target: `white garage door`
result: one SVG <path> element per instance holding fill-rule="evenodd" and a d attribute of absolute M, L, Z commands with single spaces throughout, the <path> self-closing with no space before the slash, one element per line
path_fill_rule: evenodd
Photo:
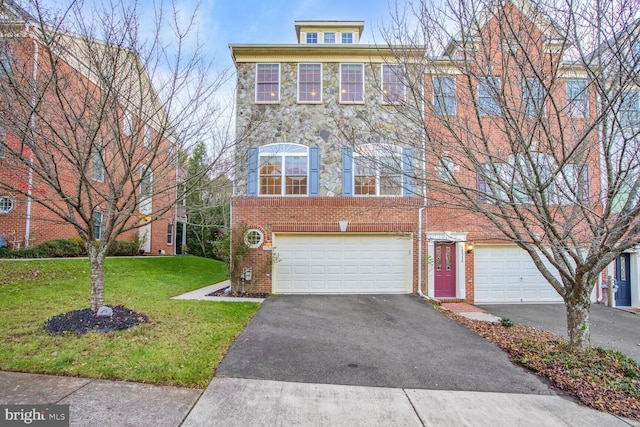
<path fill-rule="evenodd" d="M 412 289 L 411 282 L 412 260 L 412 240 L 406 236 L 391 235 L 339 234 L 320 235 L 312 234 L 277 234 L 274 239 L 274 249 L 278 260 L 274 265 L 274 293 L 322 293 L 326 294 L 345 293 L 410 293 Z"/>
<path fill-rule="evenodd" d="M 535 266 L 527 252 L 519 248 L 509 245 L 498 245 L 494 246 L 476 245 L 474 252 L 475 290 L 475 303 L 521 302 L 555 302 L 562 301 L 561 297 L 542 275 Z"/>

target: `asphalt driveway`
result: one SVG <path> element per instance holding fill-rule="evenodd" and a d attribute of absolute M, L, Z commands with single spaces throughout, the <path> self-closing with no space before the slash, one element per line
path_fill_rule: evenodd
<path fill-rule="evenodd" d="M 294 382 L 370 386 L 400 388 L 544 394 L 554 394 L 541 379 L 510 362 L 505 353 L 487 341 L 434 309 L 422 299 L 411 295 L 374 295 L 298 296 L 287 295 L 269 297 L 245 330 L 232 346 L 216 372 L 217 377 L 242 378 Z"/>
<path fill-rule="evenodd" d="M 599 304 L 592 304 L 590 312 L 591 346 L 616 350 L 640 362 L 640 314 L 633 313 Z M 567 337 L 567 328 L 565 304 L 488 304 L 479 306 L 485 310 L 499 317 L 506 317 L 515 322 L 551 332 L 555 334 Z"/>

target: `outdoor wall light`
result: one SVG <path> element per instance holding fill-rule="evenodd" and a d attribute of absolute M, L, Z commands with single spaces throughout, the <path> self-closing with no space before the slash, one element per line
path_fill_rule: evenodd
<path fill-rule="evenodd" d="M 469 242 L 466 245 L 466 253 L 470 254 L 471 252 L 472 254 L 473 248 L 473 243 Z"/>
<path fill-rule="evenodd" d="M 341 233 L 342 232 L 346 232 L 348 225 L 348 221 L 346 221 L 342 220 L 344 221 L 339 221 L 339 225 Z"/>

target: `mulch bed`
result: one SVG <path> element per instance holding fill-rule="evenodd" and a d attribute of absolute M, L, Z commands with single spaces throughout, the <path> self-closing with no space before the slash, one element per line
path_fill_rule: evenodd
<path fill-rule="evenodd" d="M 213 292 L 206 296 L 219 297 L 227 297 L 250 298 L 266 298 L 271 294 L 267 293 L 257 293 L 247 292 L 233 291 L 229 291 L 228 288 L 224 288 Z"/>
<path fill-rule="evenodd" d="M 144 314 L 133 311 L 122 306 L 116 306 L 111 308 L 113 309 L 113 316 L 109 317 L 97 317 L 95 312 L 88 308 L 86 309 L 72 311 L 55 316 L 49 319 L 45 324 L 45 329 L 50 332 L 60 334 L 68 332 L 82 333 L 91 332 L 107 332 L 123 330 L 139 324 L 149 322 L 148 317 Z"/>

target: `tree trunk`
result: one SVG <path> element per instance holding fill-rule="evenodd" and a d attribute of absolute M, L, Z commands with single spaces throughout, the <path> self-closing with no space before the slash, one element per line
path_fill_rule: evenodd
<path fill-rule="evenodd" d="M 569 338 L 569 342 L 572 347 L 582 349 L 584 350 L 590 346 L 590 337 L 589 314 L 591 303 L 588 295 L 586 296 L 580 294 L 579 296 L 565 300 L 567 319 L 567 327 Z"/>
<path fill-rule="evenodd" d="M 104 305 L 104 268 L 105 252 L 96 248 L 90 248 L 88 252 L 90 264 L 91 292 L 90 303 L 91 301 L 91 309 L 95 312 Z"/>

